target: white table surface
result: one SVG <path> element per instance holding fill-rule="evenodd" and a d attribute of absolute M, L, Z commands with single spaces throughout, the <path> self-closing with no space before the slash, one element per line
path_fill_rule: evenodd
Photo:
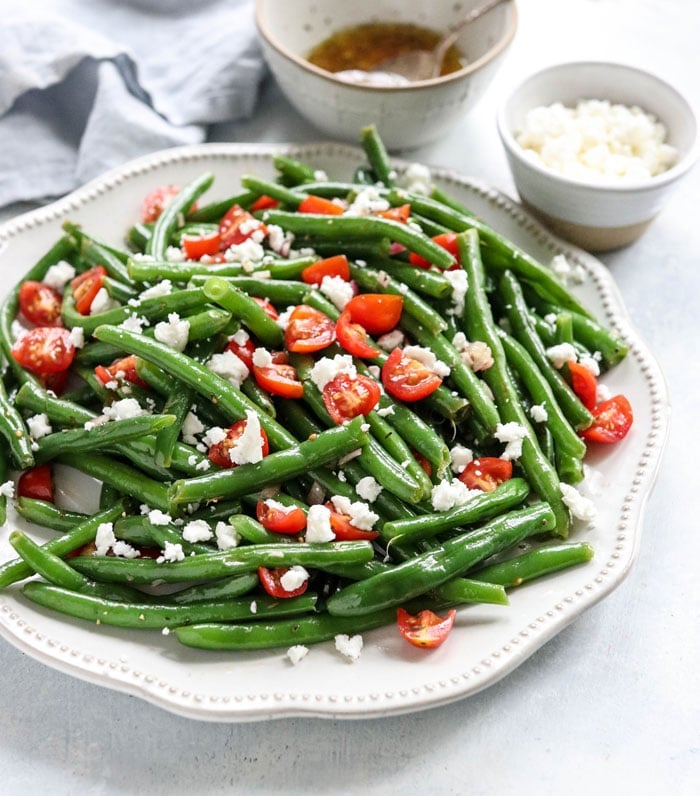
<path fill-rule="evenodd" d="M 696 449 L 700 430 L 697 411 L 698 367 L 694 357 L 700 307 L 700 166 L 691 174 L 643 238 L 628 249 L 600 257 L 615 277 L 634 322 L 664 369 L 673 402 L 672 430 L 656 486 L 649 501 L 638 562 L 622 585 L 500 682 L 468 699 L 413 715 L 362 721 L 292 719 L 250 724 L 211 724 L 177 717 L 136 698 L 88 684 L 54 671 L 0 642 L 0 794 L 218 793 L 511 794 L 700 794 L 700 601 L 696 575 L 700 551 L 700 480 Z M 515 195 L 495 131 L 494 112 L 507 90 L 525 74 L 549 63 L 579 58 L 615 59 L 650 69 L 678 86 L 697 106 L 700 95 L 700 2 L 693 0 L 520 0 L 520 27 L 516 40 L 489 94 L 459 127 L 440 141 L 409 154 L 412 159 L 452 167 Z M 280 96 L 273 82 L 268 81 L 254 118 L 247 123 L 213 131 L 212 140 L 301 142 L 321 138 Z"/>

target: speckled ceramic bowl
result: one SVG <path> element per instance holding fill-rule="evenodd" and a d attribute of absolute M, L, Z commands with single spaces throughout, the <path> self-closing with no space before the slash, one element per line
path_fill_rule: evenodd
<path fill-rule="evenodd" d="M 340 29 L 368 22 L 406 22 L 441 31 L 447 30 L 473 8 L 481 4 L 481 0 L 435 0 L 429 4 L 402 0 L 296 0 L 256 0 L 256 19 L 266 59 L 282 90 L 297 110 L 324 133 L 336 139 L 357 142 L 362 127 L 374 122 L 388 148 L 394 151 L 415 147 L 435 139 L 454 126 L 481 96 L 493 77 L 517 29 L 517 12 L 513 1 L 498 6 L 468 26 L 459 37 L 457 45 L 469 62 L 465 68 L 446 76 L 399 87 L 352 85 L 309 63 L 305 57 L 312 48 Z"/>
<path fill-rule="evenodd" d="M 551 66 L 529 77 L 514 90 L 498 112 L 498 128 L 519 194 L 524 204 L 551 229 L 566 239 L 591 251 L 606 251 L 629 244 L 640 236 L 659 212 L 671 192 L 697 159 L 698 149 L 697 121 L 689 102 L 672 86 L 650 73 L 622 64 L 595 62 L 578 62 Z M 663 123 L 667 130 L 667 142 L 678 151 L 677 160 L 671 168 L 655 176 L 642 179 L 610 179 L 606 181 L 568 178 L 535 162 L 515 140 L 529 109 L 559 102 L 569 106 L 582 99 L 600 99 L 631 106 L 637 105 Z"/>

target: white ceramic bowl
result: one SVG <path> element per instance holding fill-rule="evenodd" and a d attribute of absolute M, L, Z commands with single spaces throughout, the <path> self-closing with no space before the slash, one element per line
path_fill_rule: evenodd
<path fill-rule="evenodd" d="M 517 189 L 523 203 L 557 234 L 591 251 L 604 251 L 627 245 L 639 237 L 658 213 L 681 177 L 689 170 L 697 158 L 698 148 L 697 120 L 689 103 L 676 89 L 654 75 L 628 65 L 600 62 L 576 62 L 552 66 L 525 79 L 511 94 L 498 113 L 498 127 Z M 667 131 L 667 142 L 679 152 L 675 165 L 663 173 L 644 179 L 583 180 L 565 177 L 533 161 L 516 141 L 515 136 L 522 126 L 526 113 L 533 108 L 559 102 L 571 107 L 580 99 L 600 99 L 631 106 L 637 105 L 663 123 Z"/>
<path fill-rule="evenodd" d="M 337 30 L 369 22 L 406 22 L 441 31 L 446 30 L 482 0 L 434 0 L 428 4 L 403 0 L 256 0 L 256 19 L 266 59 L 283 92 L 300 113 L 323 132 L 331 137 L 356 143 L 364 126 L 374 122 L 387 148 L 394 150 L 416 147 L 437 138 L 457 123 L 482 95 L 496 71 L 517 28 L 517 13 L 513 0 L 497 7 L 466 27 L 456 44 L 469 61 L 468 66 L 447 76 L 399 87 L 383 87 L 349 84 L 304 60 L 310 50 Z"/>

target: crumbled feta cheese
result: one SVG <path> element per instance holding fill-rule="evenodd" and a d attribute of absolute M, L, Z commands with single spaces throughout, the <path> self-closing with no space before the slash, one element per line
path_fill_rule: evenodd
<path fill-rule="evenodd" d="M 290 592 L 294 591 L 302 586 L 309 579 L 309 573 L 303 566 L 295 565 L 288 568 L 284 574 L 280 578 L 280 584 L 285 591 Z"/>
<path fill-rule="evenodd" d="M 233 444 L 228 451 L 231 462 L 236 465 L 258 462 L 262 460 L 263 456 L 260 420 L 258 414 L 252 410 L 246 410 L 246 422 L 244 431 Z"/>
<path fill-rule="evenodd" d="M 601 403 L 604 401 L 609 400 L 612 395 L 612 393 L 608 386 L 604 384 L 599 382 L 597 386 L 596 395 L 596 399 L 597 403 Z"/>
<path fill-rule="evenodd" d="M 385 198 L 381 197 L 376 187 L 371 184 L 358 192 L 354 199 L 345 212 L 345 215 L 354 216 L 368 216 L 378 212 L 389 210 L 390 204 Z"/>
<path fill-rule="evenodd" d="M 469 342 L 463 332 L 458 332 L 453 337 L 452 344 L 459 353 L 461 361 L 474 372 L 484 371 L 490 368 L 494 363 L 493 357 L 490 347 L 485 343 L 481 341 L 477 341 Z"/>
<path fill-rule="evenodd" d="M 112 546 L 112 551 L 115 556 L 123 558 L 131 559 L 140 557 L 140 551 L 128 543 L 122 540 L 116 540 Z"/>
<path fill-rule="evenodd" d="M 290 306 L 285 311 L 281 312 L 275 320 L 276 323 L 281 329 L 286 330 L 287 326 L 289 325 L 290 317 L 294 309 L 294 306 Z"/>
<path fill-rule="evenodd" d="M 156 324 L 154 331 L 155 339 L 165 344 L 178 351 L 183 351 L 188 342 L 190 323 L 185 319 L 181 319 L 177 313 L 169 313 L 167 321 L 162 321 Z"/>
<path fill-rule="evenodd" d="M 98 525 L 95 538 L 95 555 L 102 556 L 106 556 L 116 541 L 116 538 L 113 531 L 113 524 L 111 523 L 102 523 Z"/>
<path fill-rule="evenodd" d="M 75 268 L 69 263 L 62 260 L 48 268 L 43 280 L 43 283 L 61 292 L 67 283 L 75 277 Z"/>
<path fill-rule="evenodd" d="M 531 417 L 535 422 L 542 423 L 546 422 L 548 418 L 548 413 L 544 403 L 530 406 L 529 413 Z"/>
<path fill-rule="evenodd" d="M 375 501 L 383 489 L 383 487 L 371 476 L 365 476 L 357 482 L 355 489 L 356 493 L 362 498 L 371 503 Z"/>
<path fill-rule="evenodd" d="M 39 439 L 52 433 L 53 429 L 46 414 L 42 413 L 28 417 L 26 423 L 31 436 L 34 440 Z"/>
<path fill-rule="evenodd" d="M 600 367 L 598 359 L 595 358 L 595 356 L 581 356 L 578 361 L 580 365 L 586 368 L 593 376 L 598 377 L 600 374 Z"/>
<path fill-rule="evenodd" d="M 150 325 L 148 319 L 143 316 L 139 316 L 134 314 L 127 317 L 119 326 L 119 327 L 136 334 L 141 334 L 144 327 Z"/>
<path fill-rule="evenodd" d="M 256 263 L 262 262 L 265 252 L 262 246 L 251 238 L 249 238 L 239 244 L 230 246 L 224 253 L 225 258 L 227 262 Z"/>
<path fill-rule="evenodd" d="M 210 527 L 206 521 L 202 520 L 192 520 L 183 527 L 182 536 L 185 541 L 192 543 L 208 541 L 212 538 L 213 534 Z"/>
<path fill-rule="evenodd" d="M 501 454 L 501 458 L 507 460 L 514 460 L 519 458 L 522 453 L 522 443 L 527 435 L 527 431 L 524 426 L 516 422 L 511 422 L 504 424 L 498 424 L 494 435 L 499 442 L 506 443 L 505 451 Z"/>
<path fill-rule="evenodd" d="M 159 509 L 148 510 L 148 520 L 152 525 L 159 526 L 165 526 L 172 523 L 172 517 Z"/>
<path fill-rule="evenodd" d="M 266 368 L 273 364 L 272 354 L 264 347 L 257 347 L 253 355 L 252 360 L 255 367 L 260 368 Z"/>
<path fill-rule="evenodd" d="M 15 488 L 13 480 L 8 480 L 1 484 L 0 485 L 0 495 L 10 499 L 14 498 Z"/>
<path fill-rule="evenodd" d="M 446 511 L 457 506 L 464 505 L 480 492 L 480 490 L 469 490 L 465 484 L 457 478 L 449 480 L 443 480 L 433 486 L 431 493 L 431 503 L 435 511 Z"/>
<path fill-rule="evenodd" d="M 179 247 L 171 246 L 167 246 L 165 253 L 165 259 L 170 262 L 183 262 L 185 259 L 185 255 L 183 251 Z"/>
<path fill-rule="evenodd" d="M 393 405 L 383 407 L 376 410 L 376 414 L 379 416 L 384 417 L 392 415 L 396 412 Z"/>
<path fill-rule="evenodd" d="M 234 527 L 219 520 L 215 527 L 215 535 L 217 546 L 219 550 L 227 550 L 237 547 L 241 537 Z"/>
<path fill-rule="evenodd" d="M 110 406 L 103 409 L 103 413 L 109 418 L 116 421 L 138 417 L 148 414 L 146 410 L 142 408 L 136 399 L 132 398 L 124 398 L 114 402 Z"/>
<path fill-rule="evenodd" d="M 202 441 L 208 448 L 222 441 L 226 438 L 227 434 L 223 428 L 215 426 L 207 430 L 207 431 L 202 437 Z"/>
<path fill-rule="evenodd" d="M 462 268 L 453 270 L 445 270 L 442 275 L 448 280 L 452 287 L 451 298 L 453 307 L 448 310 L 448 314 L 461 315 L 463 311 L 468 284 L 467 274 Z"/>
<path fill-rule="evenodd" d="M 232 350 L 226 350 L 221 353 L 213 354 L 210 359 L 206 362 L 206 367 L 214 373 L 220 376 L 239 388 L 249 374 L 248 368 L 242 360 Z"/>
<path fill-rule="evenodd" d="M 310 505 L 307 517 L 307 525 L 305 535 L 305 541 L 309 543 L 321 543 L 335 540 L 335 534 L 331 528 L 330 521 L 330 510 L 325 506 L 321 504 Z"/>
<path fill-rule="evenodd" d="M 437 359 L 435 355 L 430 349 L 416 345 L 406 346 L 403 350 L 404 355 L 421 363 L 431 372 L 443 378 L 449 376 L 450 372 L 449 366 Z"/>
<path fill-rule="evenodd" d="M 162 297 L 168 295 L 172 292 L 172 282 L 168 279 L 163 279 L 163 280 L 148 288 L 141 292 L 139 298 L 143 300 Z"/>
<path fill-rule="evenodd" d="M 98 314 L 106 311 L 114 307 L 118 306 L 117 302 L 113 301 L 106 289 L 107 288 L 102 287 L 98 291 L 91 303 L 89 311 L 90 315 Z"/>
<path fill-rule="evenodd" d="M 316 362 L 313 367 L 310 374 L 311 381 L 322 391 L 325 386 L 337 375 L 341 373 L 345 373 L 352 377 L 357 376 L 357 371 L 353 363 L 352 356 L 336 354 L 333 358 L 327 357 L 323 357 Z"/>
<path fill-rule="evenodd" d="M 244 346 L 250 340 L 250 336 L 248 332 L 244 329 L 240 328 L 228 339 L 240 346 Z"/>
<path fill-rule="evenodd" d="M 181 543 L 172 543 L 166 540 L 162 554 L 155 561 L 160 564 L 165 563 L 173 563 L 185 560 L 185 556 Z"/>
<path fill-rule="evenodd" d="M 352 285 L 339 276 L 324 276 L 319 287 L 320 291 L 336 306 L 336 308 L 342 311 L 355 294 Z"/>
<path fill-rule="evenodd" d="M 560 483 L 560 488 L 564 504 L 569 508 L 573 517 L 588 522 L 592 521 L 597 516 L 597 511 L 593 502 L 589 498 L 585 497 L 574 487 L 565 483 Z"/>
<path fill-rule="evenodd" d="M 256 614 L 257 612 L 257 602 L 255 600 L 251 601 L 251 602 L 249 607 L 252 614 Z"/>
<path fill-rule="evenodd" d="M 432 189 L 432 178 L 431 173 L 428 167 L 420 163 L 413 163 L 408 166 L 404 172 L 397 180 L 398 185 L 413 193 L 428 195 Z"/>
<path fill-rule="evenodd" d="M 450 451 L 451 467 L 452 471 L 456 474 L 462 473 L 466 467 L 473 459 L 473 454 L 472 450 L 460 444 L 456 444 Z"/>
<path fill-rule="evenodd" d="M 295 505 L 286 505 L 272 498 L 268 498 L 263 501 L 267 507 L 281 513 L 285 514 L 289 514 L 295 510 Z"/>
<path fill-rule="evenodd" d="M 569 343 L 561 343 L 546 349 L 546 354 L 556 369 L 560 369 L 567 362 L 576 362 L 577 356 L 574 346 Z"/>
<path fill-rule="evenodd" d="M 293 665 L 297 665 L 309 652 L 309 648 L 303 645 L 294 645 L 288 649 L 286 655 L 287 657 Z"/>
<path fill-rule="evenodd" d="M 83 348 L 85 344 L 85 339 L 84 330 L 81 326 L 76 326 L 70 329 L 68 340 L 70 344 L 76 349 Z"/>
<path fill-rule="evenodd" d="M 390 352 L 397 348 L 401 347 L 404 342 L 405 337 L 402 331 L 398 329 L 396 329 L 384 334 L 377 338 L 377 344 L 384 350 Z"/>
<path fill-rule="evenodd" d="M 197 444 L 196 435 L 200 434 L 204 431 L 205 427 L 194 412 L 190 411 L 186 416 L 182 426 L 182 437 L 184 442 L 191 445 Z"/>
<path fill-rule="evenodd" d="M 356 635 L 351 637 L 346 634 L 340 634 L 335 636 L 335 649 L 353 662 L 359 659 L 363 646 L 363 639 L 361 635 Z"/>
<path fill-rule="evenodd" d="M 349 517 L 350 523 L 355 527 L 362 530 L 372 530 L 379 517 L 379 515 L 372 511 L 367 504 L 360 501 L 353 502 L 349 498 L 339 495 L 335 495 L 331 497 L 331 501 L 336 511 Z"/>
<path fill-rule="evenodd" d="M 287 257 L 290 252 L 291 245 L 294 239 L 294 235 L 290 232 L 286 233 L 282 228 L 274 224 L 267 224 L 268 234 L 268 244 L 271 249 L 283 257 Z"/>

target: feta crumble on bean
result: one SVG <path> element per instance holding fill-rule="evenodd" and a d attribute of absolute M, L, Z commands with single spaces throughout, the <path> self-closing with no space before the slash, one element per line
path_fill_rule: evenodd
<path fill-rule="evenodd" d="M 544 403 L 540 404 L 537 404 L 530 407 L 529 413 L 531 417 L 535 422 L 542 423 L 546 422 L 548 418 L 548 413 Z"/>
<path fill-rule="evenodd" d="M 167 563 L 173 563 L 185 560 L 185 556 L 181 543 L 173 543 L 166 541 L 161 555 L 156 558 L 156 562 L 160 564 Z"/>
<path fill-rule="evenodd" d="M 370 476 L 365 476 L 358 481 L 355 487 L 357 495 L 371 503 L 375 501 L 383 489 L 383 487 L 378 483 L 374 477 Z"/>
<path fill-rule="evenodd" d="M 221 353 L 213 354 L 210 359 L 206 362 L 206 367 L 214 373 L 220 376 L 236 386 L 240 387 L 249 374 L 248 368 L 242 360 L 232 350 L 226 350 Z"/>
<path fill-rule="evenodd" d="M 182 534 L 184 540 L 191 543 L 202 542 L 208 541 L 212 538 L 213 534 L 207 522 L 203 520 L 192 520 L 183 527 Z"/>
<path fill-rule="evenodd" d="M 520 458 L 522 451 L 522 443 L 527 435 L 527 431 L 524 426 L 516 422 L 510 422 L 505 424 L 498 424 L 494 435 L 499 442 L 506 443 L 506 447 L 500 458 L 511 461 Z"/>
<path fill-rule="evenodd" d="M 178 351 L 183 351 L 188 342 L 190 323 L 185 319 L 181 319 L 177 313 L 169 313 L 167 321 L 162 321 L 156 324 L 154 331 L 155 339 Z"/>
<path fill-rule="evenodd" d="M 305 541 L 309 543 L 321 543 L 335 540 L 335 534 L 332 529 L 330 523 L 330 510 L 325 506 L 321 504 L 310 505 L 307 517 L 307 525 L 305 535 Z"/>
<path fill-rule="evenodd" d="M 241 537 L 234 527 L 221 521 L 219 521 L 215 527 L 214 533 L 218 549 L 221 550 L 227 550 L 237 547 Z"/>
<path fill-rule="evenodd" d="M 355 294 L 352 285 L 339 276 L 324 276 L 319 287 L 320 291 L 334 304 L 336 308 L 342 311 Z"/>

